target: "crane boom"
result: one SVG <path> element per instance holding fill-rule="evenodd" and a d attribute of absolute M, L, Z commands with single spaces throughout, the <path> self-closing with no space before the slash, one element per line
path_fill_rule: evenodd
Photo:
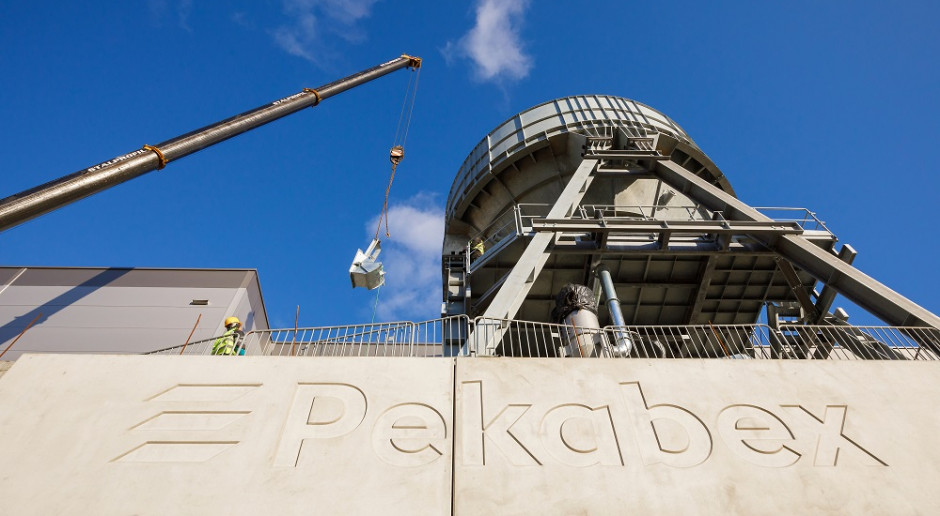
<path fill-rule="evenodd" d="M 402 68 L 420 68 L 421 58 L 405 55 L 397 58 L 314 89 L 306 88 L 295 94 L 191 132 L 152 146 L 146 145 L 139 149 L 0 200 L 0 231 L 6 230 L 36 217 L 154 170 L 163 168 L 168 163 L 240 134 L 308 107 L 315 106 L 325 99 Z"/>

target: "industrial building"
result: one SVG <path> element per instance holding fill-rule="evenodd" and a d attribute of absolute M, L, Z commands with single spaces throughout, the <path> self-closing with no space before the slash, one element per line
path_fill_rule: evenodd
<path fill-rule="evenodd" d="M 940 476 L 939 413 L 923 403 L 940 394 L 936 371 L 940 349 L 940 318 L 852 267 L 854 254 L 810 208 L 752 207 L 736 196 L 731 182 L 675 121 L 653 108 L 623 97 L 587 95 L 555 99 L 516 114 L 480 140 L 458 170 L 448 198 L 441 264 L 442 317 L 433 320 L 306 328 L 270 328 L 255 270 L 86 269 L 7 267 L 0 269 L 0 351 L 9 347 L 17 361 L 0 379 L 0 500 L 20 514 L 79 513 L 110 514 L 303 513 L 352 514 L 604 514 L 931 513 L 940 502 L 932 481 Z M 225 317 L 235 314 L 245 323 L 244 356 L 212 356 Z M 834 302 L 839 293 L 885 322 L 885 326 L 853 326 Z M 165 165 L 165 150 L 134 155 L 139 162 Z M 382 271 L 377 267 L 354 269 L 366 285 Z M 297 98 L 313 106 L 326 96 L 314 90 Z M 225 496 L 206 485 L 224 482 Z"/>

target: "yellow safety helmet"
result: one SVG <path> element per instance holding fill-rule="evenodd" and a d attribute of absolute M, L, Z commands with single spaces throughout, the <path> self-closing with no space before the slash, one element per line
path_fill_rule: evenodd
<path fill-rule="evenodd" d="M 225 319 L 224 324 L 226 328 L 233 324 L 237 324 L 240 328 L 241 327 L 241 323 L 239 319 L 236 317 L 232 316 Z"/>

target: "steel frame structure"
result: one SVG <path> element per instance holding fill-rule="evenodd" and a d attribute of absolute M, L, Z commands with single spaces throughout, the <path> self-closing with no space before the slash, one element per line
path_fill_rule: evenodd
<path fill-rule="evenodd" d="M 444 246 L 445 314 L 464 314 L 489 320 L 546 320 L 556 291 L 567 282 L 593 285 L 597 298 L 615 299 L 620 307 L 602 307 L 601 323 L 610 324 L 616 319 L 629 325 L 674 324 L 755 324 L 765 307 L 784 317 L 771 324 L 845 324 L 844 315 L 829 313 L 837 292 L 894 326 L 940 328 L 940 318 L 852 267 L 855 252 L 849 245 L 835 250 L 836 236 L 810 211 L 776 220 L 737 199 L 726 177 L 671 119 L 647 106 L 617 97 L 584 96 L 558 99 L 523 112 L 497 127 L 473 150 L 458 173 L 448 199 Z M 459 254 L 468 254 L 467 241 L 478 238 L 487 243 L 482 257 L 460 261 Z M 494 330 L 482 343 L 476 341 L 480 351 L 493 350 L 502 335 Z M 608 284 L 602 285 L 598 271 L 605 271 Z"/>

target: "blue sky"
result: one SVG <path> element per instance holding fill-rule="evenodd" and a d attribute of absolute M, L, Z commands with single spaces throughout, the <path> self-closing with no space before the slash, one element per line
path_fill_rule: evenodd
<path fill-rule="evenodd" d="M 940 135 L 938 4 L 931 2 L 541 2 L 478 0 L 469 3 L 313 0 L 203 2 L 198 0 L 80 2 L 0 1 L 0 198 L 109 159 L 385 61 L 406 52 L 425 59 L 405 155 L 390 194 L 391 239 L 382 244 L 389 284 L 381 290 L 376 318 L 421 320 L 438 316 L 443 205 L 455 173 L 473 146 L 499 123 L 519 111 L 559 96 L 596 93 L 625 96 L 649 104 L 675 119 L 726 174 L 740 197 L 753 206 L 801 206 L 815 211 L 842 240 L 860 251 L 854 265 L 931 311 L 940 313 L 936 261 L 940 246 L 934 232 L 938 184 L 932 152 Z M 258 268 L 271 324 L 290 327 L 298 304 L 302 326 L 369 321 L 376 293 L 350 287 L 347 271 L 355 251 L 371 240 L 389 173 L 387 150 L 392 145 L 409 73 L 397 72 L 304 111 L 170 164 L 166 167 L 0 234 L 0 264 L 16 265 Z M 856 309 L 852 322 L 874 321 Z"/>

